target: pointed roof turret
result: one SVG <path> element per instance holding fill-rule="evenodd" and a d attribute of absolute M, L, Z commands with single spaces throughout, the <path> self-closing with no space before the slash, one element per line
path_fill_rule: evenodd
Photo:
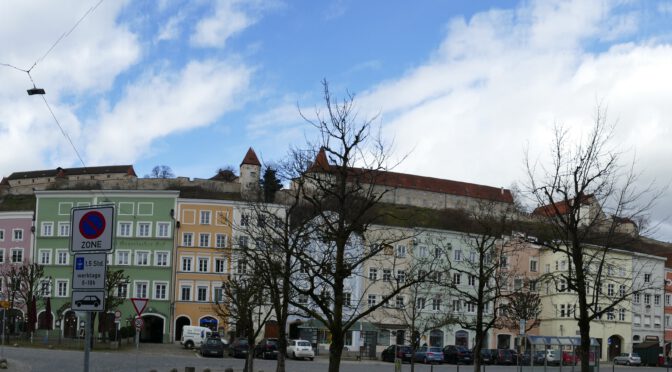
<path fill-rule="evenodd" d="M 330 167 L 328 159 L 324 147 L 321 147 L 316 157 L 314 162 L 311 166 L 309 170 L 312 171 L 329 171 Z"/>
<path fill-rule="evenodd" d="M 252 148 L 253 147 L 250 147 L 240 165 L 252 165 L 261 166 L 261 164 L 256 154 Z"/>

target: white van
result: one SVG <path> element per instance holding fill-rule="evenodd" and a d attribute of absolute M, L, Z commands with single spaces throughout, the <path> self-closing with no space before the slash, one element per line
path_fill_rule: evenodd
<path fill-rule="evenodd" d="M 181 339 L 180 344 L 189 349 L 196 347 L 196 348 L 200 348 L 201 344 L 205 342 L 212 332 L 209 328 L 205 327 L 195 326 L 183 326 Z"/>

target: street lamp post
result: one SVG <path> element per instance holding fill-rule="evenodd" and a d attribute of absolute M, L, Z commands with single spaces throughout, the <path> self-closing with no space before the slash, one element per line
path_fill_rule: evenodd
<path fill-rule="evenodd" d="M 61 320 L 60 318 L 56 320 L 55 325 L 57 329 L 58 333 L 58 343 L 60 346 L 61 340 Z"/>

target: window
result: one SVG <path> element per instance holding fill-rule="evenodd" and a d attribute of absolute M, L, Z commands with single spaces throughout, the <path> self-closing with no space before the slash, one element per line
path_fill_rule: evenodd
<path fill-rule="evenodd" d="M 651 274 L 644 274 L 644 281 L 645 283 L 649 283 L 651 280 Z"/>
<path fill-rule="evenodd" d="M 661 317 L 659 316 L 655 316 L 654 319 L 654 327 L 656 328 L 660 328 L 661 326 Z"/>
<path fill-rule="evenodd" d="M 397 278 L 396 278 L 398 283 L 404 283 L 406 275 L 404 270 L 397 270 Z"/>
<path fill-rule="evenodd" d="M 468 261 L 473 263 L 476 262 L 476 252 L 472 250 L 472 251 L 469 252 L 469 257 Z"/>
<path fill-rule="evenodd" d="M 452 308 L 454 312 L 460 312 L 461 310 L 461 301 L 456 299 L 455 298 L 452 302 Z"/>
<path fill-rule="evenodd" d="M 68 261 L 69 253 L 67 250 L 57 250 L 56 253 L 56 263 L 59 265 L 68 265 Z"/>
<path fill-rule="evenodd" d="M 608 275 L 613 276 L 615 274 L 615 270 L 613 265 L 607 265 L 607 269 Z"/>
<path fill-rule="evenodd" d="M 132 224 L 129 222 L 119 222 L 119 230 L 118 235 L 121 237 L 130 237 L 132 234 Z"/>
<path fill-rule="evenodd" d="M 343 293 L 343 295 L 344 300 L 343 301 L 344 306 L 349 307 L 351 306 L 351 293 L 347 292 Z"/>
<path fill-rule="evenodd" d="M 187 247 L 191 247 L 193 244 L 193 233 L 183 233 L 183 246 Z"/>
<path fill-rule="evenodd" d="M 12 241 L 22 241 L 23 239 L 23 229 L 13 229 L 13 232 Z"/>
<path fill-rule="evenodd" d="M 240 224 L 242 226 L 249 226 L 250 216 L 246 214 L 242 214 L 244 215 L 241 215 Z"/>
<path fill-rule="evenodd" d="M 198 260 L 198 272 L 208 272 L 208 265 L 209 259 L 207 258 L 199 257 Z"/>
<path fill-rule="evenodd" d="M 224 295 L 224 290 L 221 288 L 223 287 L 215 287 L 214 290 L 213 296 L 213 300 L 217 303 L 221 303 L 225 300 Z"/>
<path fill-rule="evenodd" d="M 375 294 L 369 294 L 368 297 L 368 306 L 371 307 L 375 306 L 376 305 L 377 297 Z"/>
<path fill-rule="evenodd" d="M 208 288 L 205 286 L 198 286 L 197 289 L 197 301 L 202 302 L 206 302 L 207 300 L 207 296 Z"/>
<path fill-rule="evenodd" d="M 639 304 L 640 302 L 640 293 L 634 293 L 633 296 L 633 301 L 635 304 Z"/>
<path fill-rule="evenodd" d="M 0 241 L 4 241 L 5 231 L 4 229 L 0 229 Z"/>
<path fill-rule="evenodd" d="M 383 278 L 382 276 L 383 281 L 390 282 L 391 280 L 391 270 L 389 269 L 383 269 Z"/>
<path fill-rule="evenodd" d="M 562 292 L 564 292 L 566 289 L 566 283 L 565 279 L 560 279 L 559 287 L 559 291 Z"/>
<path fill-rule="evenodd" d="M 169 253 L 164 251 L 160 251 L 155 253 L 155 265 L 158 266 L 168 266 L 168 261 Z"/>
<path fill-rule="evenodd" d="M 421 246 L 419 247 L 418 248 L 418 257 L 427 257 L 428 253 L 427 247 L 425 246 Z"/>
<path fill-rule="evenodd" d="M 236 271 L 237 269 L 237 274 L 246 274 L 247 270 L 247 264 L 246 260 L 242 259 L 237 262 Z"/>
<path fill-rule="evenodd" d="M 470 313 L 475 313 L 476 309 L 475 303 L 469 302 L 465 305 L 467 305 L 467 312 Z"/>
<path fill-rule="evenodd" d="M 166 222 L 158 222 L 157 225 L 157 232 L 156 236 L 161 238 L 165 238 L 170 237 L 170 223 Z"/>
<path fill-rule="evenodd" d="M 69 236 L 70 234 L 70 223 L 66 222 L 59 222 L 58 226 L 59 230 L 58 234 L 60 235 L 58 236 Z"/>
<path fill-rule="evenodd" d="M 249 240 L 248 236 L 239 236 L 238 240 L 239 246 L 239 247 L 244 249 L 249 247 Z"/>
<path fill-rule="evenodd" d="M 216 248 L 225 248 L 227 245 L 227 235 L 223 234 L 216 234 Z"/>
<path fill-rule="evenodd" d="M 43 297 L 47 297 L 51 296 L 51 281 L 49 280 L 42 280 L 40 283 L 40 293 Z"/>
<path fill-rule="evenodd" d="M 660 302 L 661 296 L 657 294 L 655 295 L 654 296 L 654 305 L 660 305 Z"/>
<path fill-rule="evenodd" d="M 402 296 L 397 296 L 396 299 L 395 304 L 396 308 L 400 309 L 404 308 L 404 297 Z"/>
<path fill-rule="evenodd" d="M 218 273 L 224 273 L 226 270 L 225 259 L 220 258 L 216 258 L 215 261 L 215 272 Z"/>
<path fill-rule="evenodd" d="M 140 266 L 148 266 L 149 264 L 149 252 L 145 251 L 137 251 L 135 254 L 135 265 Z"/>
<path fill-rule="evenodd" d="M 531 260 L 530 263 L 530 271 L 533 272 L 537 272 L 537 270 L 538 262 L 535 260 Z"/>
<path fill-rule="evenodd" d="M 550 273 L 550 264 L 546 264 L 545 267 L 545 271 L 543 272 L 547 273 Z"/>
<path fill-rule="evenodd" d="M 515 278 L 514 281 L 514 289 L 515 291 L 519 291 L 522 289 L 523 285 L 523 279 L 517 278 Z"/>
<path fill-rule="evenodd" d="M 14 263 L 19 263 L 23 262 L 23 249 L 21 248 L 14 248 L 16 249 L 11 249 L 11 262 Z"/>
<path fill-rule="evenodd" d="M 530 292 L 537 292 L 538 289 L 537 288 L 538 284 L 536 280 L 530 280 L 529 283 L 529 288 Z"/>
<path fill-rule="evenodd" d="M 192 257 L 182 257 L 182 264 L 181 266 L 183 271 L 187 272 L 192 271 Z"/>
<path fill-rule="evenodd" d="M 641 325 L 641 316 L 638 314 L 633 314 L 633 324 L 638 326 Z"/>
<path fill-rule="evenodd" d="M 210 245 L 210 234 L 206 233 L 202 233 L 200 234 L 199 235 L 199 247 L 209 247 Z"/>
<path fill-rule="evenodd" d="M 454 285 L 458 285 L 461 284 L 461 273 L 453 273 L 453 283 Z"/>
<path fill-rule="evenodd" d="M 0 264 L 4 263 L 5 261 L 5 250 L 4 248 L 0 248 Z M 0 286 L 0 290 L 1 292 L 1 288 Z"/>
<path fill-rule="evenodd" d="M 191 287 L 189 286 L 181 286 L 180 296 L 181 300 L 182 301 L 191 301 Z"/>
<path fill-rule="evenodd" d="M 207 225 L 211 224 L 210 223 L 211 212 L 209 211 L 201 211 L 200 214 L 200 224 Z"/>
<path fill-rule="evenodd" d="M 645 315 L 644 318 L 644 326 L 646 327 L 650 327 L 651 325 L 651 316 Z"/>
<path fill-rule="evenodd" d="M 308 296 L 304 294 L 299 294 L 297 298 L 297 302 L 301 304 L 307 304 L 308 302 Z"/>
<path fill-rule="evenodd" d="M 475 286 L 476 281 L 476 277 L 473 275 L 469 275 L 468 278 L 468 285 L 471 286 Z"/>
<path fill-rule="evenodd" d="M 135 285 L 135 297 L 140 298 L 148 298 L 147 288 L 149 283 L 145 282 L 136 282 Z"/>
<path fill-rule="evenodd" d="M 615 316 L 614 311 L 613 309 L 609 309 L 607 312 L 607 320 L 608 320 L 612 321 L 615 320 Z"/>
<path fill-rule="evenodd" d="M 49 249 L 44 249 L 39 251 L 39 263 L 42 265 L 50 265 L 51 263 L 51 250 Z"/>
<path fill-rule="evenodd" d="M 416 300 L 416 309 L 421 310 L 425 308 L 426 302 L 425 298 L 421 297 L 418 297 Z"/>
<path fill-rule="evenodd" d="M 666 294 L 665 297 L 665 305 L 668 306 L 672 305 L 672 296 L 668 294 Z"/>
<path fill-rule="evenodd" d="M 500 258 L 500 265 L 502 269 L 504 269 L 508 268 L 508 257 L 504 255 L 501 255 Z"/>
<path fill-rule="evenodd" d="M 625 321 L 626 311 L 624 308 L 620 308 L 622 309 L 619 309 L 619 316 L 618 314 L 619 319 L 617 320 L 621 321 Z"/>
<path fill-rule="evenodd" d="M 138 225 L 138 232 L 137 236 L 140 237 L 150 237 L 151 223 L 147 222 L 139 222 Z"/>
<path fill-rule="evenodd" d="M 454 260 L 457 261 L 461 261 L 462 259 L 462 251 L 458 249 L 457 248 L 454 252 Z"/>
<path fill-rule="evenodd" d="M 117 258 L 117 265 L 129 265 L 130 263 L 129 257 L 131 252 L 127 251 L 118 251 L 116 252 Z"/>
<path fill-rule="evenodd" d="M 644 294 L 644 303 L 648 305 L 649 303 L 650 305 L 651 299 L 651 295 L 649 294 Z"/>
<path fill-rule="evenodd" d="M 260 227 L 265 227 L 266 225 L 266 216 L 262 215 L 258 215 L 257 218 L 257 226 Z"/>
<path fill-rule="evenodd" d="M 668 328 L 672 327 L 672 316 L 668 315 L 666 315 L 665 318 L 665 327 Z"/>
<path fill-rule="evenodd" d="M 610 296 L 614 296 L 615 292 L 614 291 L 614 284 L 611 284 L 611 283 L 607 285 L 607 295 Z"/>
<path fill-rule="evenodd" d="M 619 288 L 619 296 L 624 297 L 626 293 L 626 286 L 624 285 L 620 285 Z"/>
<path fill-rule="evenodd" d="M 64 280 L 56 280 L 56 297 L 67 297 L 68 295 L 68 281 Z"/>
<path fill-rule="evenodd" d="M 625 275 L 625 269 L 624 267 L 620 267 L 618 268 L 619 274 L 619 276 L 624 277 L 625 277 L 626 273 Z"/>
<path fill-rule="evenodd" d="M 376 281 L 377 279 L 377 269 L 375 268 L 369 268 L 369 280 Z"/>
<path fill-rule="evenodd" d="M 160 300 L 164 300 L 167 299 L 167 288 L 168 284 L 165 282 L 155 282 L 154 285 L 154 299 Z"/>
<path fill-rule="evenodd" d="M 41 232 L 42 236 L 53 236 L 53 226 L 54 226 L 53 222 L 43 222 L 42 224 L 42 228 Z"/>
<path fill-rule="evenodd" d="M 396 256 L 399 257 L 405 257 L 406 255 L 406 246 L 402 245 L 398 245 L 396 248 Z"/>
<path fill-rule="evenodd" d="M 128 296 L 128 284 L 124 283 L 122 283 L 117 286 L 117 291 L 116 296 L 120 298 L 127 298 Z"/>

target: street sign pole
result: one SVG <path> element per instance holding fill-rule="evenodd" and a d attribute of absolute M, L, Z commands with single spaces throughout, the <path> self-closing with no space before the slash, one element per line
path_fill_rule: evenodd
<path fill-rule="evenodd" d="M 89 372 L 90 351 L 91 345 L 92 313 L 88 311 L 86 316 L 85 337 L 85 344 L 84 367 L 84 372 Z"/>

